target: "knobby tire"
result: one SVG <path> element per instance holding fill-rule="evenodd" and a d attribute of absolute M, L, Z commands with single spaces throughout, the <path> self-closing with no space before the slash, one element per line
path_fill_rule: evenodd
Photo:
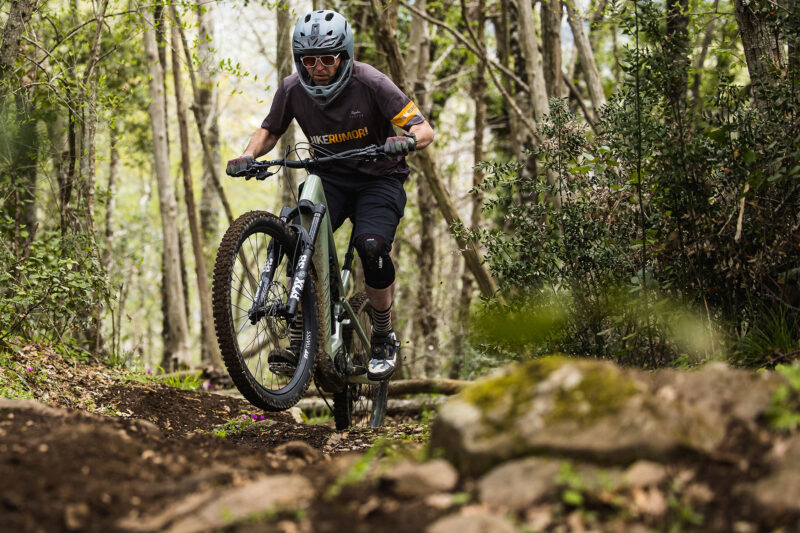
<path fill-rule="evenodd" d="M 285 276 L 290 273 L 299 254 L 297 237 L 289 227 L 277 217 L 265 211 L 252 211 L 237 218 L 225 233 L 220 244 L 215 264 L 212 290 L 214 319 L 219 345 L 227 369 L 236 387 L 250 403 L 261 409 L 272 411 L 285 410 L 295 405 L 304 395 L 310 384 L 316 363 L 318 336 L 314 271 L 309 270 L 301 301 L 303 311 L 303 328 L 301 356 L 292 377 L 270 373 L 267 359 L 270 350 L 289 347 L 289 324 L 284 318 L 265 316 L 252 326 L 247 316 L 266 258 L 267 245 L 272 242 L 281 247 L 279 263 L 268 293 L 268 301 L 285 303 L 287 291 Z M 255 340 L 246 342 L 252 336 Z"/>

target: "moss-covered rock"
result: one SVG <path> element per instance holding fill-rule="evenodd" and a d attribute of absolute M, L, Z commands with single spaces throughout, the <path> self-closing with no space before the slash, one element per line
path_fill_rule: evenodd
<path fill-rule="evenodd" d="M 466 388 L 443 407 L 433 426 L 431 444 L 434 450 L 438 449 L 464 473 L 477 475 L 509 459 L 533 455 L 564 457 L 610 464 L 627 464 L 639 459 L 664 461 L 685 455 L 712 455 L 724 439 L 729 424 L 734 418 L 753 425 L 768 404 L 773 386 L 769 380 L 747 372 L 731 370 L 723 365 L 711 365 L 697 372 L 660 372 L 651 374 L 619 367 L 609 362 L 555 356 L 529 361 L 509 367 L 497 374 Z"/>

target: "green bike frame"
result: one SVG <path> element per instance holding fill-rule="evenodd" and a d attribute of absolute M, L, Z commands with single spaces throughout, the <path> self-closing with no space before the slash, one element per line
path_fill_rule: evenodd
<path fill-rule="evenodd" d="M 327 203 L 321 179 L 317 175 L 311 174 L 306 178 L 299 201 L 306 200 L 315 205 L 321 203 L 326 206 L 326 214 L 322 220 L 322 224 L 315 243 L 312 261 L 316 274 L 316 293 L 317 297 L 319 338 L 326 342 L 318 347 L 318 357 L 322 356 L 326 361 L 318 361 L 326 369 L 328 361 L 335 366 L 335 358 L 342 348 L 344 341 L 342 331 L 343 325 L 351 325 L 366 347 L 371 344 L 347 299 L 347 294 L 350 287 L 350 271 L 346 269 L 341 271 L 341 276 L 337 276 L 333 281 L 338 291 L 337 301 L 331 301 L 331 272 L 340 273 L 339 262 L 333 235 L 333 230 L 327 210 Z M 312 213 L 302 210 L 300 216 L 303 227 L 309 230 L 312 220 Z M 363 382 L 366 376 L 350 376 L 347 381 Z M 343 310 L 347 317 L 344 321 L 337 320 Z"/>

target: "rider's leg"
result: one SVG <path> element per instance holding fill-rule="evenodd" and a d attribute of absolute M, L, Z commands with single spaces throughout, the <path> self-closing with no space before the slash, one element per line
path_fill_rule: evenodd
<path fill-rule="evenodd" d="M 391 308 L 395 287 L 395 269 L 389 253 L 390 246 L 381 235 L 367 233 L 358 236 L 355 241 L 355 245 L 361 259 L 365 278 L 366 289 L 372 308 L 372 355 L 368 367 L 368 378 L 375 380 L 388 379 L 394 372 L 396 365 L 398 344 L 391 324 Z"/>
<path fill-rule="evenodd" d="M 366 292 L 373 309 L 373 332 L 387 333 L 392 331 L 391 311 L 395 289 L 395 283 L 393 282 L 389 287 L 382 289 L 377 289 L 366 285 Z"/>

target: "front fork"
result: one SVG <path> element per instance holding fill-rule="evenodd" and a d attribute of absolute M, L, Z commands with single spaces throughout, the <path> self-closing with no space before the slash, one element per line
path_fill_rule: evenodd
<path fill-rule="evenodd" d="M 279 262 L 281 251 L 280 246 L 275 244 L 274 239 L 269 243 L 265 265 L 260 277 L 253 304 L 248 313 L 249 319 L 253 325 L 265 316 L 285 316 L 290 320 L 294 320 L 312 259 L 316 240 L 326 208 L 323 203 L 313 205 L 312 211 L 313 216 L 311 225 L 307 231 L 301 226 L 299 227 L 302 251 L 295 267 L 288 300 L 285 304 L 274 304 L 265 307 L 266 298 L 274 276 L 275 269 Z M 293 210 L 283 208 L 280 218 L 285 222 L 288 220 Z"/>

